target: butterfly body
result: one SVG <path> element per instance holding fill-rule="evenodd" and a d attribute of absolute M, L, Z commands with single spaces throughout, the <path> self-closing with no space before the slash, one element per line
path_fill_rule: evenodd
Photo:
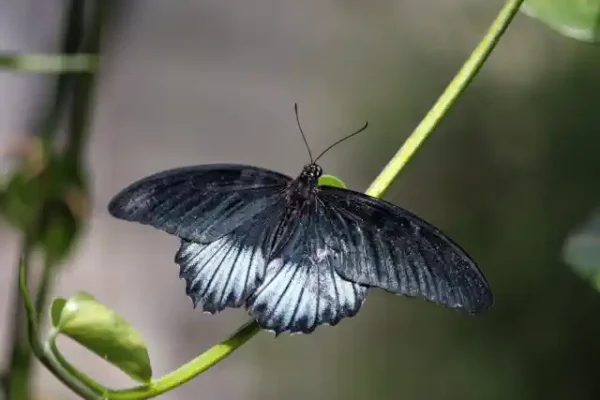
<path fill-rule="evenodd" d="M 263 328 L 277 332 L 311 332 L 321 324 L 335 325 L 342 319 L 356 314 L 365 300 L 368 288 L 375 287 L 397 294 L 422 297 L 432 302 L 474 314 L 486 311 L 493 302 L 492 294 L 484 277 L 468 255 L 438 229 L 407 211 L 390 203 L 350 190 L 317 185 L 323 170 L 316 163 L 305 166 L 296 179 L 270 170 L 252 166 L 224 164 L 179 168 L 150 176 L 132 184 L 110 202 L 109 211 L 115 217 L 152 226 L 179 237 L 182 243 L 174 261 L 180 266 L 180 275 L 186 282 L 186 294 L 206 311 L 213 313 L 228 307 L 245 307 Z"/>
<path fill-rule="evenodd" d="M 287 192 L 288 201 L 292 207 L 303 206 L 307 203 L 313 202 L 315 198 L 317 190 L 318 180 L 322 174 L 322 168 L 316 164 L 312 163 L 307 165 L 306 165 L 301 173 L 296 179 L 289 182 Z"/>

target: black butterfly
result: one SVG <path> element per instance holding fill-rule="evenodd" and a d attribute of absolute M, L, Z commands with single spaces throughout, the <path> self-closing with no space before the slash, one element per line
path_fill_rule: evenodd
<path fill-rule="evenodd" d="M 145 178 L 124 189 L 110 202 L 109 211 L 114 217 L 149 225 L 179 237 L 182 242 L 174 261 L 180 266 L 180 277 L 185 278 L 187 295 L 207 312 L 214 313 L 229 307 L 245 306 L 261 327 L 276 332 L 312 332 L 320 324 L 336 325 L 342 318 L 355 316 L 365 299 L 369 286 L 408 296 L 421 296 L 427 300 L 472 314 L 483 312 L 492 305 L 493 298 L 486 280 L 470 257 L 438 229 L 409 212 L 390 203 L 351 190 L 317 185 L 323 169 L 311 161 L 296 179 L 273 171 L 253 166 L 227 164 L 205 165 L 168 170 Z"/>

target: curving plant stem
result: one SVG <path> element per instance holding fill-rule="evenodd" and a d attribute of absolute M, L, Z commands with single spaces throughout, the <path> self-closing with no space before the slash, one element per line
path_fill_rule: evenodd
<path fill-rule="evenodd" d="M 4 70 L 14 70 L 19 72 L 40 73 L 87 73 L 94 70 L 97 65 L 97 57 L 92 54 L 59 55 L 38 53 L 40 54 L 4 54 L 0 55 L 0 68 Z"/>
<path fill-rule="evenodd" d="M 3 391 L 6 399 L 28 399 L 30 396 L 28 383 L 30 374 L 31 362 L 31 354 L 24 331 L 26 328 L 25 314 L 26 310 L 19 306 L 19 290 L 14 291 L 16 296 L 14 303 L 14 312 L 11 325 L 11 349 L 9 369 L 5 373 L 3 377 Z M 29 258 L 30 254 L 30 244 L 24 239 L 21 249 L 24 258 Z M 24 259 L 20 262 L 24 267 L 28 267 L 28 260 Z M 21 282 L 19 273 L 17 276 L 17 283 Z"/>
<path fill-rule="evenodd" d="M 369 187 L 366 193 L 374 197 L 382 197 L 387 190 L 399 175 L 401 171 L 419 148 L 439 124 L 460 96 L 473 80 L 493 50 L 519 10 L 525 0 L 508 0 L 503 7 L 486 34 L 450 83 L 427 114 L 411 134 L 400 149 Z"/>
<path fill-rule="evenodd" d="M 260 331 L 260 327 L 253 321 L 245 324 L 229 338 L 219 344 L 214 346 L 193 360 L 150 384 L 122 390 L 114 390 L 105 387 L 77 369 L 67 361 L 59 351 L 56 345 L 56 332 L 51 332 L 47 340 L 41 344 L 38 321 L 39 315 L 31 299 L 27 286 L 27 261 L 24 256 L 20 262 L 18 279 L 20 292 L 23 298 L 27 317 L 27 324 L 29 340 L 33 353 L 52 374 L 82 398 L 91 400 L 100 399 L 116 399 L 123 400 L 152 398 L 169 391 L 187 382 L 213 366 L 219 361 L 225 358 L 252 338 Z"/>
<path fill-rule="evenodd" d="M 85 398 L 94 398 L 99 397 L 115 400 L 123 400 L 144 399 L 158 396 L 187 382 L 218 363 L 255 336 L 261 329 L 254 320 L 245 325 L 230 338 L 208 350 L 186 364 L 146 386 L 140 386 L 123 390 L 109 390 L 78 371 L 63 358 L 54 344 L 49 345 L 46 354 L 40 350 L 44 347 L 36 342 L 37 336 L 31 334 L 30 339 L 38 357 L 42 358 L 48 368 L 60 379 Z M 412 133 L 398 152 L 365 192 L 372 197 L 381 197 L 394 181 L 404 167 L 446 114 L 475 77 L 514 18 L 524 0 L 508 0 L 479 44 L 426 116 Z M 36 311 L 29 306 L 28 313 L 30 325 L 36 320 L 30 315 Z M 85 385 L 85 391 L 80 387 Z"/>

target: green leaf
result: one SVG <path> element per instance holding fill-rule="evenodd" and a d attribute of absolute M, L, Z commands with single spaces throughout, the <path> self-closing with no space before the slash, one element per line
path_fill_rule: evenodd
<path fill-rule="evenodd" d="M 61 333 L 69 337 L 115 366 L 135 380 L 147 384 L 152 378 L 152 370 L 146 344 L 136 329 L 115 312 L 97 301 L 88 293 L 79 293 L 67 299 L 61 306 L 62 299 L 55 300 L 51 309 L 52 321 L 55 328 Z"/>
<path fill-rule="evenodd" d="M 58 327 L 60 323 L 60 318 L 65 305 L 67 301 L 66 299 L 62 298 L 55 298 L 52 303 L 51 307 L 50 308 L 50 315 L 52 324 L 54 327 Z"/>
<path fill-rule="evenodd" d="M 590 42 L 600 42 L 600 0 L 526 0 L 521 9 L 528 16 L 538 19 L 553 29 L 564 35 L 581 41 Z"/>
<path fill-rule="evenodd" d="M 588 221 L 570 235 L 565 244 L 563 251 L 563 259 L 578 275 L 587 280 L 600 292 L 600 212 L 595 212 Z"/>
<path fill-rule="evenodd" d="M 336 177 L 331 175 L 323 175 L 319 178 L 318 182 L 318 186 L 331 186 L 341 188 L 346 188 L 346 187 L 343 181 Z"/>

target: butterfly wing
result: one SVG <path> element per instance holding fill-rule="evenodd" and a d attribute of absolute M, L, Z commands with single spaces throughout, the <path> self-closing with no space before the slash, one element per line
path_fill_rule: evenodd
<path fill-rule="evenodd" d="M 180 267 L 180 277 L 186 281 L 186 293 L 192 300 L 195 307 L 201 305 L 204 311 L 212 313 L 218 312 L 227 307 L 240 307 L 263 280 L 266 266 L 273 244 L 276 240 L 277 233 L 276 228 L 281 209 L 279 202 L 274 202 L 268 211 L 261 213 L 224 236 L 210 243 L 202 244 L 182 239 L 180 248 L 175 257 L 175 261 Z"/>
<path fill-rule="evenodd" d="M 226 164 L 222 165 L 205 165 L 168 170 L 148 177 L 134 183 L 115 196 L 109 204 L 109 212 L 117 218 L 149 225 L 180 237 L 181 244 L 174 261 L 180 266 L 180 277 L 186 281 L 186 292 L 196 306 L 201 305 L 205 311 L 215 313 L 227 307 L 240 307 L 263 279 L 270 252 L 286 236 L 286 230 L 279 227 L 285 207 L 285 192 L 291 178 L 275 172 L 251 166 Z"/>
<path fill-rule="evenodd" d="M 123 190 L 112 199 L 109 205 L 109 213 L 119 219 L 146 224 L 195 243 L 210 243 L 250 221 L 273 205 L 291 180 L 288 176 L 253 166 L 227 164 L 214 164 L 172 169 L 141 179 Z"/>
<path fill-rule="evenodd" d="M 474 262 L 466 253 L 439 230 L 411 213 L 390 203 L 376 199 L 364 194 L 344 189 L 323 186 L 318 188 L 317 198 L 326 214 L 324 221 L 335 234 L 329 236 L 329 245 L 332 249 L 343 252 L 346 258 L 344 262 L 336 264 L 336 271 L 345 279 L 362 284 L 381 288 L 394 293 L 409 296 L 420 296 L 428 300 L 451 308 L 460 309 L 472 314 L 483 312 L 493 304 L 493 298 L 488 283 Z"/>
<path fill-rule="evenodd" d="M 305 203 L 303 208 L 283 219 L 283 223 L 290 228 L 286 236 L 287 241 L 270 261 L 266 269 L 264 280 L 247 301 L 247 307 L 250 313 L 264 329 L 273 330 L 277 335 L 283 332 L 298 333 L 310 333 L 323 324 L 335 325 L 343 318 L 354 316 L 359 310 L 367 294 L 367 286 L 345 280 L 337 272 L 336 265 L 341 259 L 341 254 L 327 246 L 328 237 L 332 234 L 327 225 L 322 223 L 324 215 L 315 201 Z"/>

